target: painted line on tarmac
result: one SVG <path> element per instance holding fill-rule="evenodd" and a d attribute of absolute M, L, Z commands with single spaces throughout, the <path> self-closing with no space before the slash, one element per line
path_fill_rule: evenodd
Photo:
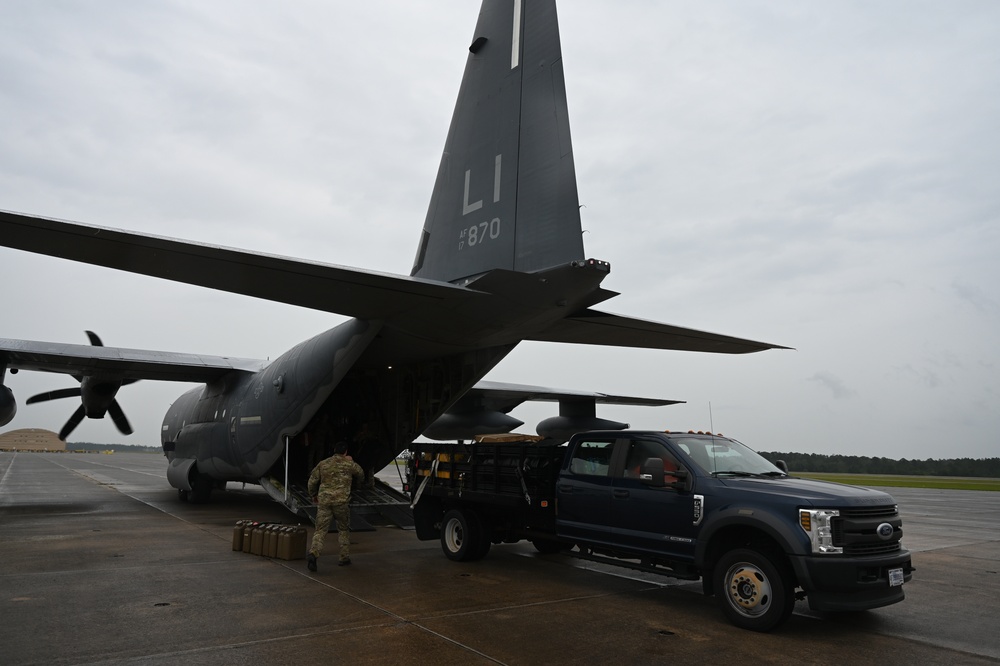
<path fill-rule="evenodd" d="M 81 462 L 117 470 L 123 471 L 161 478 L 165 478 L 165 471 L 157 473 L 127 468 L 99 462 L 91 460 L 82 460 Z"/>
<path fill-rule="evenodd" d="M 271 560 L 273 562 L 300 576 L 306 577 L 359 603 L 382 613 L 392 618 L 397 622 L 412 626 L 422 631 L 437 637 L 462 649 L 477 655 L 493 663 L 507 666 L 504 662 L 411 620 L 405 618 L 393 612 L 328 583 L 314 578 L 287 564 Z M 119 486 L 105 484 L 82 471 L 51 461 L 55 464 L 88 480 L 110 488 L 130 498 L 198 529 L 222 541 L 227 539 L 206 528 L 191 522 L 174 513 L 170 513 L 162 507 L 144 500 L 124 490 Z M 221 648 L 215 647 L 190 651 L 166 654 L 186 654 Z M 90 461 L 85 461 L 91 464 L 100 465 L 121 470 L 122 468 Z M 254 645 L 253 643 L 237 644 L 224 647 L 230 648 L 242 645 Z M 270 639 L 259 643 L 265 643 L 285 639 Z"/>
<path fill-rule="evenodd" d="M 363 605 L 367 606 L 392 618 L 396 621 L 416 628 L 450 643 L 463 650 L 470 652 L 496 664 L 507 666 L 505 663 L 478 650 L 411 620 L 405 618 L 388 609 L 384 608 L 328 583 L 316 579 L 289 565 L 271 560 L 273 562 L 300 576 L 306 577 Z M 91 475 L 79 470 L 51 461 L 55 464 L 88 480 L 110 488 L 130 498 L 198 529 L 222 541 L 226 541 L 225 537 L 220 536 L 206 528 L 191 522 L 176 514 L 169 512 L 161 507 L 146 501 L 126 491 L 118 486 L 99 481 Z M 127 471 L 134 471 L 94 461 L 85 461 L 91 464 Z M 253 645 L 254 643 L 229 645 L 227 648 L 238 647 L 242 645 Z M 205 651 L 219 648 L 204 648 L 193 652 Z M 179 652 L 166 654 L 187 654 L 190 652 Z M 147 475 L 158 476 L 145 472 L 139 472 Z M 268 640 L 260 643 L 272 642 Z M 271 639 L 275 641 L 284 639 Z"/>
<path fill-rule="evenodd" d="M 413 620 L 408 619 L 390 610 L 373 603 L 324 581 L 315 578 L 283 562 L 271 561 L 298 575 L 309 579 L 357 602 L 393 618 L 398 622 L 411 626 L 445 641 L 463 650 L 470 652 L 496 664 L 507 666 L 506 662 L 501 661 L 472 647 L 427 627 Z"/>
<path fill-rule="evenodd" d="M 9 463 L 4 470 L 3 475 L 0 479 L 0 494 L 2 494 L 2 491 L 8 477 L 8 473 L 13 466 L 15 460 L 18 454 L 17 452 L 14 452 L 11 458 Z"/>

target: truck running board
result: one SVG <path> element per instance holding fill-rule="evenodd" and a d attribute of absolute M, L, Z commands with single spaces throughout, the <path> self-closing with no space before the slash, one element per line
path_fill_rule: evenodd
<path fill-rule="evenodd" d="M 640 561 L 619 559 L 596 554 L 589 550 L 566 550 L 561 552 L 571 557 L 609 565 L 624 568 L 685 580 L 695 581 L 699 580 L 701 576 L 683 565 L 678 565 L 676 569 Z"/>

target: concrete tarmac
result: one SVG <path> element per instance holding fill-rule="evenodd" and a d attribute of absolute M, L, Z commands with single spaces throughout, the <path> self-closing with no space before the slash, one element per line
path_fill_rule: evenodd
<path fill-rule="evenodd" d="M 318 573 L 308 573 L 304 561 L 271 560 L 231 550 L 232 527 L 239 518 L 292 523 L 295 519 L 256 488 L 233 485 L 206 505 L 181 504 L 165 480 L 165 458 L 154 454 L 62 454 L 0 453 L 0 662 L 5 665 L 131 663 L 154 664 L 508 664 L 614 663 L 991 664 L 1000 662 L 1000 493 L 891 489 L 903 513 L 906 545 L 914 554 L 915 573 L 904 603 L 851 615 L 819 615 L 800 602 L 788 623 L 770 635 L 747 632 L 729 625 L 700 585 L 638 575 L 561 556 L 541 556 L 526 544 L 495 546 L 484 561 L 466 564 L 447 561 L 436 542 L 419 542 L 412 532 L 390 527 L 352 534 L 352 567 L 336 567 L 335 556 L 320 557 Z"/>

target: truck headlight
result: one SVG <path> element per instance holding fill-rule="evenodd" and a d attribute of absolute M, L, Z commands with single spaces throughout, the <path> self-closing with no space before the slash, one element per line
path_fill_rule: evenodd
<path fill-rule="evenodd" d="M 799 523 L 810 539 L 812 552 L 818 554 L 838 554 L 843 552 L 843 548 L 833 545 L 833 539 L 832 520 L 839 516 L 839 511 L 830 509 L 820 510 L 799 509 Z"/>

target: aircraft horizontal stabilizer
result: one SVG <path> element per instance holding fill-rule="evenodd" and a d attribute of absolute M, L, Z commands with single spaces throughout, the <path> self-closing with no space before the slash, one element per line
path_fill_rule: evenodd
<path fill-rule="evenodd" d="M 750 353 L 772 349 L 791 349 L 780 345 L 755 341 L 628 317 L 589 309 L 559 321 L 541 332 L 531 335 L 527 339 L 538 341 L 704 352 L 736 354 Z"/>
<path fill-rule="evenodd" d="M 463 293 L 472 294 L 471 290 L 440 282 L 191 242 L 4 211 L 0 211 L 0 245 L 12 248 L 170 280 L 363 319 L 382 319 L 399 313 L 433 306 L 446 298 L 454 300 Z"/>
<path fill-rule="evenodd" d="M 266 365 L 266 361 L 109 347 L 32 341 L 0 338 L 0 365 L 13 369 L 63 373 L 78 376 L 112 376 L 124 379 L 144 379 L 186 382 L 211 382 L 232 371 L 256 372 Z"/>

